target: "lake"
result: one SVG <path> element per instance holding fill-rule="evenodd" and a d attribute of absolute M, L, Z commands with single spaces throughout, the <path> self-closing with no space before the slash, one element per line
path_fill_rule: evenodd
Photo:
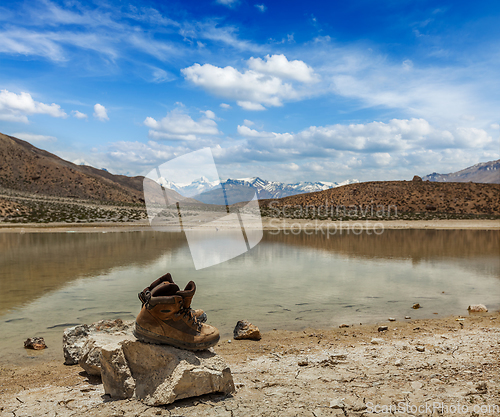
<path fill-rule="evenodd" d="M 0 233 L 0 342 L 1 360 L 21 363 L 34 360 L 62 359 L 62 332 L 65 327 L 105 319 L 133 320 L 142 306 L 136 294 L 167 271 L 182 288 L 189 280 L 195 281 L 198 288 L 192 306 L 207 311 L 208 323 L 218 327 L 223 338 L 232 338 L 232 330 L 239 319 L 247 319 L 264 331 L 275 329 L 301 330 L 308 327 L 325 328 L 342 324 L 375 323 L 393 317 L 401 321 L 408 315 L 415 319 L 467 314 L 467 305 L 481 303 L 493 310 L 500 310 L 500 231 L 443 230 L 386 230 L 382 234 L 340 235 L 330 236 L 265 232 L 261 243 L 245 254 L 224 263 L 196 271 L 184 234 L 148 231 L 96 233 Z M 24 339 L 35 336 L 43 336 L 49 348 L 43 351 L 30 351 L 23 348 Z M 420 303 L 422 309 L 412 310 L 413 303 Z"/>

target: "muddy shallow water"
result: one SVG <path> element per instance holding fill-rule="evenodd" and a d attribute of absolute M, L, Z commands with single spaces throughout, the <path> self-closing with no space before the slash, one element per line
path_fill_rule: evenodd
<path fill-rule="evenodd" d="M 141 232 L 91 233 L 0 233 L 0 340 L 1 361 L 21 362 L 61 358 L 61 335 L 64 327 L 109 318 L 133 319 L 141 306 L 136 294 L 165 272 L 171 272 L 180 287 L 194 279 L 198 289 L 192 306 L 206 310 L 210 323 L 218 327 L 224 337 L 229 337 L 237 320 L 247 318 L 265 331 L 273 328 L 296 330 L 308 327 L 325 328 L 345 323 L 368 323 L 391 317 L 402 319 L 407 315 L 413 318 L 442 317 L 453 314 L 466 314 L 468 304 L 484 303 L 492 310 L 500 308 L 500 232 L 463 230 L 387 230 L 380 235 L 346 234 L 327 237 L 320 235 L 265 232 L 262 242 L 243 255 L 210 268 L 195 270 L 187 242 L 181 233 Z M 49 349 L 39 352 L 23 350 L 23 341 L 30 336 L 44 336 Z M 416 311 L 410 307 L 417 302 L 423 307 Z"/>

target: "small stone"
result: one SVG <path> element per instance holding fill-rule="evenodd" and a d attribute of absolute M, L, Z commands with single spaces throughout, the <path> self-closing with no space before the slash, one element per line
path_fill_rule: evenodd
<path fill-rule="evenodd" d="M 394 366 L 398 366 L 398 367 L 403 365 L 402 361 L 401 359 L 397 359 L 394 364 L 396 365 Z"/>
<path fill-rule="evenodd" d="M 344 409 L 345 407 L 345 403 L 344 405 L 343 399 L 335 399 L 330 401 L 330 408 L 335 409 Z"/>
<path fill-rule="evenodd" d="M 234 338 L 236 340 L 248 339 L 253 340 L 261 340 L 261 335 L 260 331 L 257 326 L 254 325 L 246 320 L 239 320 L 236 325 L 233 332 Z"/>
<path fill-rule="evenodd" d="M 424 352 L 425 350 L 425 346 L 419 345 L 417 345 L 416 348 L 417 351 L 420 352 Z"/>
<path fill-rule="evenodd" d="M 346 324 L 343 324 L 339 325 L 339 328 L 349 328 L 350 326 Z"/>
<path fill-rule="evenodd" d="M 396 321 L 396 319 L 391 317 L 392 318 L 387 319 L 392 322 Z"/>
<path fill-rule="evenodd" d="M 406 319 L 408 320 L 412 318 L 409 316 L 405 316 L 405 320 Z"/>
<path fill-rule="evenodd" d="M 298 366 L 308 366 L 309 362 L 308 363 L 308 358 L 303 358 L 298 361 Z"/>
<path fill-rule="evenodd" d="M 415 381 L 411 383 L 411 386 L 413 390 L 418 390 L 422 388 L 423 386 L 423 384 L 419 381 Z"/>
<path fill-rule="evenodd" d="M 231 343 L 231 340 L 229 338 L 228 343 Z"/>
<path fill-rule="evenodd" d="M 434 378 L 430 380 L 430 383 L 433 384 L 442 384 L 442 381 L 436 378 Z"/>
<path fill-rule="evenodd" d="M 379 326 L 378 328 L 378 332 L 388 331 L 386 330 L 388 330 L 388 326 Z"/>
<path fill-rule="evenodd" d="M 28 338 L 24 343 L 24 348 L 28 349 L 41 350 L 45 349 L 47 347 L 46 345 L 43 337 L 34 337 L 32 338 Z"/>
<path fill-rule="evenodd" d="M 415 303 L 412 307 L 414 309 L 419 309 L 421 307 L 419 303 Z"/>
<path fill-rule="evenodd" d="M 384 339 L 378 338 L 372 338 L 371 340 L 371 344 L 377 345 L 382 344 L 385 342 Z"/>
<path fill-rule="evenodd" d="M 487 390 L 487 386 L 486 382 L 481 382 L 476 385 L 476 390 L 479 392 L 486 392 Z"/>
<path fill-rule="evenodd" d="M 471 312 L 488 312 L 488 310 L 486 306 L 482 304 L 477 304 L 479 305 L 471 305 L 468 307 L 468 311 Z"/>

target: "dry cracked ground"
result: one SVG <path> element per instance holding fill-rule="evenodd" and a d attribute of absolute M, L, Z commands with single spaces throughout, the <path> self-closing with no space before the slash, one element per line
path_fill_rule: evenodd
<path fill-rule="evenodd" d="M 59 363 L 48 363 L 23 367 L 4 365 L 0 371 L 0 416 L 10 416 L 244 416 L 381 416 L 500 416 L 500 322 L 499 313 L 467 317 L 459 321 L 454 317 L 443 319 L 380 323 L 376 325 L 352 326 L 348 328 L 297 332 L 276 331 L 264 334 L 262 341 L 223 341 L 214 349 L 230 364 L 237 390 L 233 395 L 225 396 L 215 394 L 182 401 L 164 407 L 149 407 L 135 400 L 113 400 L 105 395 L 99 379 L 87 376 L 78 366 L 66 367 Z M 389 326 L 389 331 L 378 332 L 378 325 Z"/>

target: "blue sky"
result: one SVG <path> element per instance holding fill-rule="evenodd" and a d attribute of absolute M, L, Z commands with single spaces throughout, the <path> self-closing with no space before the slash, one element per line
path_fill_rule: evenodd
<path fill-rule="evenodd" d="M 82 162 L 120 174 L 139 175 L 174 157 L 210 145 L 223 179 L 255 176 L 284 182 L 407 179 L 436 171 L 446 173 L 500 157 L 500 3 L 496 1 L 395 1 L 307 2 L 230 0 L 153 2 L 89 1 L 3 1 L 0 5 L 0 132 L 22 138 L 73 162 Z"/>

